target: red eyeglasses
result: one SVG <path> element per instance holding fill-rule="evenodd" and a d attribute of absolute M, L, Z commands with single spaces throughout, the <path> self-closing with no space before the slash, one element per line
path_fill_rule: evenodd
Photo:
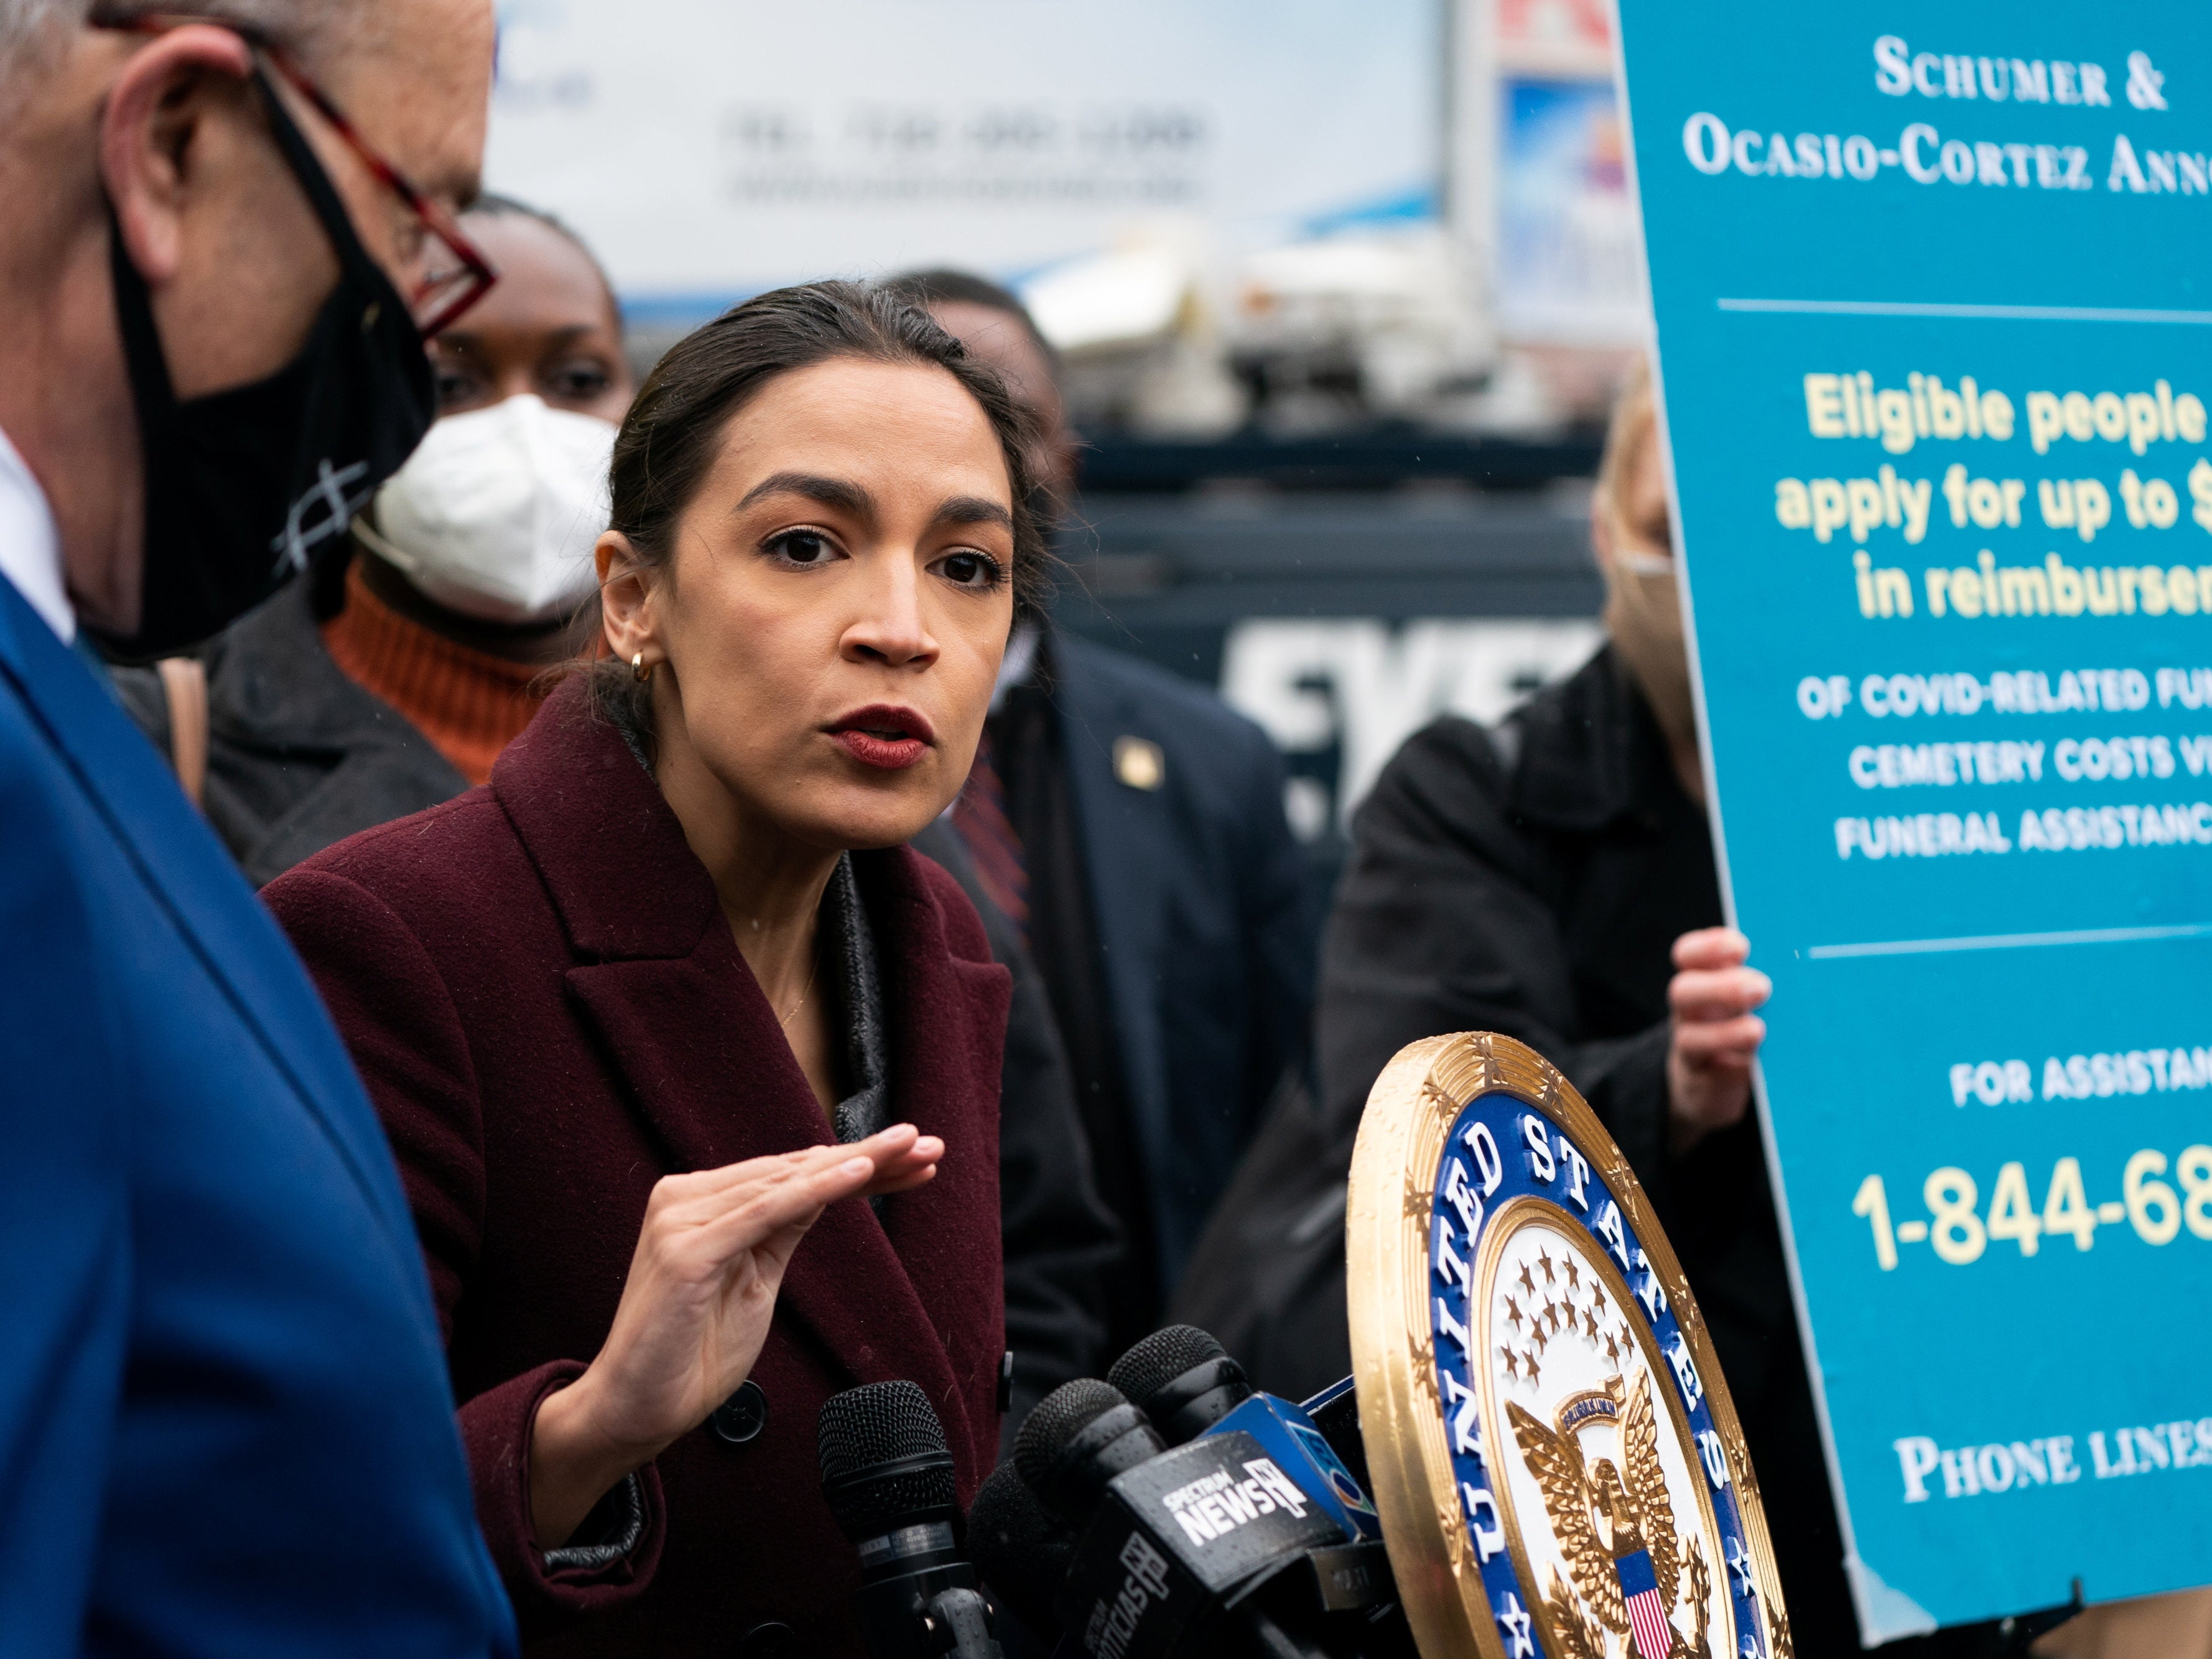
<path fill-rule="evenodd" d="M 307 101 L 376 178 L 392 191 L 412 215 L 423 237 L 423 272 L 410 301 L 410 311 L 421 336 L 426 340 L 445 330 L 481 299 L 498 278 L 495 269 L 447 211 L 430 198 L 360 135 L 356 127 L 289 52 L 257 26 L 212 15 L 166 13 L 131 15 L 96 9 L 88 20 L 94 27 L 155 35 L 193 23 L 220 27 L 242 39 Z"/>

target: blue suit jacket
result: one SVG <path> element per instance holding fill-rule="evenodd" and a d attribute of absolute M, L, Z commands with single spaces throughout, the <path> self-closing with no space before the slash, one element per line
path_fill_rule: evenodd
<path fill-rule="evenodd" d="M 0 1652 L 16 1659 L 85 1653 L 181 1656 L 482 1656 L 514 1650 L 512 1619 L 477 1530 L 422 1257 L 390 1152 L 328 1018 L 289 946 L 109 693 L 0 577 Z"/>
<path fill-rule="evenodd" d="M 1163 1292 L 1171 1291 L 1285 1067 L 1305 1065 L 1317 938 L 1301 854 L 1284 817 L 1285 767 L 1266 733 L 1205 688 L 1143 661 L 1061 633 L 1052 640 L 1054 690 L 1129 1107 L 1149 1176 Z M 1114 750 L 1124 736 L 1156 744 L 1164 763 L 1154 787 L 1134 787 L 1119 775 Z"/>

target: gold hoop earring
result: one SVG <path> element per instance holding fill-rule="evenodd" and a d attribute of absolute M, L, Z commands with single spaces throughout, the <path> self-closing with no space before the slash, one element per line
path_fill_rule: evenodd
<path fill-rule="evenodd" d="M 631 665 L 635 680 L 641 684 L 649 683 L 653 673 L 653 668 L 645 663 L 642 652 L 635 653 Z"/>

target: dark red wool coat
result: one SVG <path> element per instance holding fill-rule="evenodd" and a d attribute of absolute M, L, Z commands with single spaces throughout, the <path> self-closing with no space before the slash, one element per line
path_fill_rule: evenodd
<path fill-rule="evenodd" d="M 830 1395 L 864 1382 L 910 1377 L 927 1389 L 947 1431 L 963 1503 L 996 1455 L 995 1378 L 1004 1344 L 997 1149 L 1000 1048 L 1010 987 L 966 898 L 940 867 L 905 849 L 855 856 L 875 938 L 890 1042 L 890 1116 L 943 1137 L 948 1148 L 936 1180 L 914 1193 L 833 1206 L 797 1249 L 754 1377 L 768 1397 L 766 1429 L 741 1446 L 701 1428 L 678 1440 L 646 1473 L 647 1538 L 612 1572 L 545 1574 L 530 1532 L 524 1480 L 527 1426 L 544 1393 L 580 1371 L 610 1329 L 653 1183 L 659 1177 L 829 1140 L 826 1121 L 735 944 L 708 878 L 653 780 L 571 683 L 496 763 L 489 787 L 340 843 L 273 883 L 264 895 L 311 968 L 391 1134 L 426 1251 L 483 1523 L 534 1653 L 732 1656 L 750 1628 L 773 1620 L 793 1627 L 799 1655 L 861 1653 L 850 1604 L 857 1564 L 820 1497 L 816 1420 Z"/>

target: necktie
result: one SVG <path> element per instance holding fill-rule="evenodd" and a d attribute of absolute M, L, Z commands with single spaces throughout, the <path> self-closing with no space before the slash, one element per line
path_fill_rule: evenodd
<path fill-rule="evenodd" d="M 1029 882 L 1021 840 L 1007 813 L 1005 786 L 994 763 L 992 739 L 988 728 L 979 744 L 969 775 L 952 808 L 953 825 L 967 845 L 983 891 L 1011 921 L 1025 931 L 1029 917 Z"/>

